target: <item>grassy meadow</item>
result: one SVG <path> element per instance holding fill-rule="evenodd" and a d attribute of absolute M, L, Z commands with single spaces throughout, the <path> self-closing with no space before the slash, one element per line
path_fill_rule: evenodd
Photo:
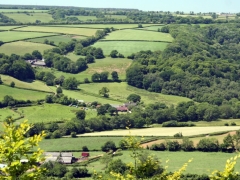
<path fill-rule="evenodd" d="M 133 40 L 140 41 L 159 41 L 172 42 L 173 40 L 172 36 L 171 35 L 167 33 L 156 32 L 150 31 L 136 30 L 126 29 L 128 30 L 115 31 L 111 33 L 102 40 L 124 40 L 129 41 Z"/>
<path fill-rule="evenodd" d="M 0 109 L 0 122 L 4 121 L 8 116 L 10 116 L 14 119 L 19 117 L 20 115 L 15 112 L 12 110 L 8 108 L 4 108 Z M 2 129 L 1 126 L 0 129 Z"/>
<path fill-rule="evenodd" d="M 29 14 L 23 13 L 8 13 L 3 15 L 9 16 L 8 17 L 13 19 L 17 22 L 26 23 L 34 23 L 37 21 L 35 20 L 40 20 L 42 22 L 51 22 L 49 21 L 53 20 L 52 15 L 47 13 L 27 13 Z"/>
<path fill-rule="evenodd" d="M 146 27 L 142 26 L 144 27 L 140 29 L 143 29 L 151 31 L 158 31 L 158 29 L 160 29 L 165 25 L 160 25 L 158 26 L 152 26 Z"/>
<path fill-rule="evenodd" d="M 40 32 L 57 33 L 66 34 L 70 34 L 86 36 L 91 36 L 96 34 L 97 29 L 78 28 L 62 27 L 61 28 L 57 27 L 41 26 L 26 26 L 28 27 L 19 28 L 18 31 L 25 31 Z"/>
<path fill-rule="evenodd" d="M 14 28 L 21 27 L 19 26 L 0 26 L 0 30 L 10 30 Z"/>
<path fill-rule="evenodd" d="M 145 90 L 132 87 L 128 85 L 124 82 L 120 83 L 97 83 L 85 84 L 81 84 L 79 88 L 87 92 L 91 93 L 98 94 L 98 92 L 102 87 L 106 87 L 110 90 L 109 95 L 109 97 L 117 100 L 126 101 L 127 98 L 130 94 L 135 93 L 141 96 L 141 101 L 142 101 L 146 104 L 158 102 L 166 103 L 168 105 L 173 104 L 177 105 L 176 104 L 183 101 L 190 101 L 190 99 L 183 97 L 169 95 L 165 95 L 163 94 L 150 92 Z"/>
<path fill-rule="evenodd" d="M 5 42 L 9 42 L 18 40 L 22 40 L 30 38 L 34 38 L 38 37 L 49 36 L 56 35 L 52 33 L 44 33 L 34 32 L 28 33 L 30 32 L 25 32 L 9 31 L 2 31 L 4 32 L 0 32 L 1 41 Z"/>
<path fill-rule="evenodd" d="M 47 93 L 35 91 L 21 89 L 9 87 L 4 85 L 0 85 L 0 99 L 1 101 L 4 97 L 4 96 L 8 95 L 13 97 L 14 98 L 18 100 L 31 100 L 35 101 L 41 99 L 45 99 L 45 97 Z"/>
<path fill-rule="evenodd" d="M 24 55 L 26 53 L 31 53 L 35 50 L 37 50 L 41 52 L 42 53 L 45 51 L 43 50 L 51 49 L 54 47 L 49 45 L 44 44 L 28 42 L 24 41 L 16 41 L 18 42 L 13 42 L 5 44 L 1 46 L 0 47 L 0 51 L 1 53 L 5 53 L 6 55 L 10 55 L 14 53 L 15 54 L 20 55 Z"/>
<path fill-rule="evenodd" d="M 132 53 L 136 53 L 143 50 L 148 50 L 155 51 L 159 50 L 163 51 L 169 43 L 161 42 L 152 42 L 134 41 L 97 41 L 93 46 L 97 48 L 102 48 L 104 55 L 110 55 L 111 51 L 113 50 L 117 50 L 117 51 L 125 56 L 131 55 Z"/>

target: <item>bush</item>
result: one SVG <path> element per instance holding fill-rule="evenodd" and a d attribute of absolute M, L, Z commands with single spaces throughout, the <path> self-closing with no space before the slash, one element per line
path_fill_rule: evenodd
<path fill-rule="evenodd" d="M 89 150 L 87 146 L 83 146 L 82 149 L 82 151 L 86 152 L 90 151 Z"/>
<path fill-rule="evenodd" d="M 205 139 L 201 139 L 197 145 L 197 150 L 205 152 L 217 152 L 219 149 L 219 143 L 217 139 L 213 138 L 203 138 Z"/>
<path fill-rule="evenodd" d="M 52 134 L 53 133 L 49 132 L 47 133 L 46 134 L 45 139 L 51 139 L 52 135 Z"/>
<path fill-rule="evenodd" d="M 116 146 L 114 142 L 112 141 L 108 141 L 101 147 L 102 151 L 107 152 L 111 150 L 114 150 L 112 151 L 116 150 Z"/>
<path fill-rule="evenodd" d="M 185 138 L 184 137 L 183 142 L 181 146 L 181 149 L 184 151 L 190 152 L 188 151 L 194 151 L 195 149 L 193 141 L 189 140 L 189 138 Z"/>
<path fill-rule="evenodd" d="M 231 126 L 236 126 L 236 124 L 237 123 L 233 122 L 232 121 Z"/>
<path fill-rule="evenodd" d="M 224 126 L 229 126 L 229 124 L 227 123 L 225 123 Z"/>
<path fill-rule="evenodd" d="M 76 138 L 77 137 L 77 133 L 75 132 L 71 132 L 71 136 L 72 138 Z"/>
<path fill-rule="evenodd" d="M 166 147 L 164 143 L 159 143 L 161 144 L 153 144 L 150 149 L 156 151 L 165 151 L 166 149 Z"/>
<path fill-rule="evenodd" d="M 180 151 L 181 150 L 181 146 L 179 142 L 177 141 L 168 141 L 167 144 L 167 149 L 170 151 Z"/>
<path fill-rule="evenodd" d="M 59 130 L 57 130 L 52 133 L 52 138 L 57 139 L 57 138 L 61 138 L 62 135 L 61 134 Z"/>
<path fill-rule="evenodd" d="M 166 121 L 168 122 L 164 122 L 162 125 L 162 127 L 191 127 L 196 125 L 193 123 L 182 122 L 172 121 Z"/>
<path fill-rule="evenodd" d="M 110 161 L 110 163 L 108 165 L 107 171 L 108 173 L 112 172 L 124 174 L 124 173 L 127 169 L 127 165 L 124 163 L 123 163 L 121 159 L 118 159 Z"/>
<path fill-rule="evenodd" d="M 175 134 L 174 133 L 174 137 L 183 137 L 182 132 L 180 132 Z"/>

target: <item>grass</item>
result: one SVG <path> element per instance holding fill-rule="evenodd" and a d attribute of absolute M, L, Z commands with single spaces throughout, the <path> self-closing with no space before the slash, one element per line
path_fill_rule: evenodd
<path fill-rule="evenodd" d="M 131 133 L 132 135 L 141 136 L 172 136 L 177 133 L 180 132 L 185 136 L 199 135 L 203 134 L 207 134 L 211 133 L 227 131 L 231 131 L 240 129 L 240 127 L 234 126 L 214 126 L 210 127 L 187 127 L 167 128 L 155 128 L 135 129 L 131 129 Z M 128 134 L 128 130 L 117 130 L 115 131 L 108 131 L 100 132 L 88 133 L 78 136 L 107 136 L 105 135 L 112 136 L 123 136 Z"/>
<path fill-rule="evenodd" d="M 132 53 L 136 53 L 143 50 L 147 50 L 156 51 L 160 50 L 163 51 L 169 43 L 159 42 L 150 42 L 132 41 L 99 41 L 93 45 L 94 47 L 98 48 L 102 48 L 105 55 L 110 55 L 111 51 L 113 50 L 117 50 L 117 51 L 125 56 L 131 55 Z"/>
<path fill-rule="evenodd" d="M 131 29 L 126 30 L 116 31 L 111 33 L 102 40 L 125 40 L 129 41 L 133 40 L 154 41 L 159 41 L 172 42 L 173 40 L 173 39 L 170 34 L 166 33 L 156 32 L 149 31 L 137 30 L 129 30 Z"/>
<path fill-rule="evenodd" d="M 9 42 L 19 40 L 23 40 L 29 38 L 33 38 L 47 36 L 55 35 L 52 33 L 46 33 L 30 32 L 32 33 L 27 32 L 23 32 L 9 31 L 2 31 L 4 32 L 0 32 L 1 40 L 1 41 L 5 42 Z"/>
<path fill-rule="evenodd" d="M 8 116 L 10 116 L 14 119 L 19 117 L 20 115 L 16 113 L 12 110 L 8 108 L 4 108 L 0 109 L 0 121 L 4 121 Z M 1 127 L 0 129 L 2 129 Z"/>
<path fill-rule="evenodd" d="M 29 26 L 27 27 L 19 28 L 18 31 L 25 31 L 42 32 L 56 33 L 69 34 L 80 35 L 87 36 L 91 36 L 96 34 L 97 29 L 78 28 L 73 28 L 63 27 L 61 28 L 57 27 L 41 26 Z"/>
<path fill-rule="evenodd" d="M 49 21 L 53 20 L 52 15 L 47 13 L 27 13 L 29 14 L 21 13 L 9 13 L 7 14 L 3 14 L 7 16 L 8 16 L 8 17 L 13 19 L 17 22 L 26 23 L 34 23 L 37 21 L 35 20 L 40 20 L 42 22 L 51 22 Z"/>
<path fill-rule="evenodd" d="M 160 25 L 158 26 L 154 26 L 144 27 L 143 25 L 143 29 L 148 30 L 154 31 L 158 31 L 158 29 L 160 29 L 165 25 Z"/>
<path fill-rule="evenodd" d="M 43 10 L 29 9 L 0 9 L 0 12 L 6 13 L 15 12 L 15 13 L 20 12 L 48 12 L 48 10 Z"/>
<path fill-rule="evenodd" d="M 20 26 L 0 26 L 0 30 L 11 30 L 11 29 L 19 27 Z"/>
<path fill-rule="evenodd" d="M 5 75 L 1 75 L 1 78 L 4 84 L 10 85 L 11 82 L 14 82 L 15 83 L 15 87 L 23 88 L 28 89 L 39 90 L 43 91 L 52 92 L 52 90 L 46 85 L 42 82 L 40 81 L 35 80 L 33 81 L 21 81 L 10 76 Z"/>
<path fill-rule="evenodd" d="M 65 56 L 75 62 L 80 58 L 86 59 L 85 58 L 85 56 L 77 55 L 76 55 L 72 52 L 70 53 L 69 53 Z"/>
<path fill-rule="evenodd" d="M 61 35 L 59 36 L 53 36 L 49 37 L 37 38 L 28 40 L 28 41 L 33 42 L 40 43 L 44 43 L 45 38 L 46 39 L 50 41 L 53 41 L 55 45 L 57 45 L 61 42 L 65 42 L 66 43 L 70 42 L 73 38 L 76 38 L 71 36 L 65 35 Z M 82 39 L 87 38 L 82 36 L 77 36 L 77 39 Z"/>
<path fill-rule="evenodd" d="M 123 82 L 121 83 L 100 83 L 82 84 L 81 83 L 80 88 L 87 92 L 92 93 L 98 94 L 98 92 L 102 87 L 106 87 L 110 90 L 109 95 L 112 98 L 117 100 L 126 101 L 126 100 L 129 95 L 134 93 L 140 95 L 141 97 L 141 101 L 142 101 L 146 104 L 152 103 L 159 102 L 165 103 L 169 105 L 173 104 L 175 105 L 180 102 L 186 101 L 190 101 L 190 99 L 183 97 L 169 95 L 165 95 L 163 94 L 150 92 L 142 89 L 135 88 L 131 86 L 127 85 L 127 83 Z"/>
<path fill-rule="evenodd" d="M 96 20 L 97 19 L 96 16 L 66 16 L 69 17 L 75 17 L 79 19 L 81 21 L 87 21 Z"/>
<path fill-rule="evenodd" d="M 89 150 L 101 150 L 101 146 L 105 144 L 104 143 L 108 141 L 113 141 L 118 147 L 118 143 L 124 138 L 122 137 L 98 137 L 94 138 L 90 137 L 80 137 L 76 138 L 68 138 L 54 139 L 44 140 L 40 143 L 40 147 L 46 151 L 62 151 L 77 150 L 81 151 L 83 146 L 87 146 Z M 64 143 L 64 147 L 63 145 Z"/>
<path fill-rule="evenodd" d="M 104 16 L 108 18 L 121 19 L 127 19 L 127 16 L 125 15 L 106 15 Z"/>
<path fill-rule="evenodd" d="M 0 47 L 0 51 L 1 53 L 5 53 L 7 55 L 11 55 L 12 53 L 20 55 L 24 55 L 26 53 L 31 53 L 35 50 L 37 50 L 41 52 L 42 53 L 45 51 L 43 50 L 51 49 L 54 47 L 49 45 L 44 44 L 36 43 L 22 41 L 18 41 L 16 42 L 8 43 L 3 45 Z"/>
<path fill-rule="evenodd" d="M 18 100 L 31 100 L 36 101 L 34 100 L 44 99 L 46 95 L 46 93 L 42 92 L 40 92 L 28 90 L 21 89 L 9 87 L 4 85 L 1 85 L 0 88 L 0 97 L 1 101 L 4 97 L 4 96 L 8 95 L 13 97 L 14 98 Z"/>
<path fill-rule="evenodd" d="M 84 78 L 89 78 L 87 79 L 91 80 L 91 76 L 96 72 L 101 73 L 99 72 L 107 71 L 110 73 L 109 75 L 109 79 L 111 78 L 111 72 L 113 71 L 117 71 L 120 79 L 125 79 L 126 77 L 126 69 L 131 65 L 132 61 L 132 60 L 120 58 L 115 59 L 109 57 L 102 59 L 98 59 L 94 60 L 97 62 L 90 64 L 88 64 L 88 68 L 87 70 L 77 74 L 73 74 L 61 72 L 56 70 L 47 69 L 43 69 L 41 68 L 36 70 L 43 71 L 51 71 L 57 77 L 61 76 L 62 75 L 66 77 L 74 77 L 80 81 L 82 81 L 83 83 Z M 73 54 L 69 54 L 67 57 L 71 58 L 74 61 L 83 56 L 77 56 Z"/>
<path fill-rule="evenodd" d="M 230 126 L 232 122 L 235 122 L 237 126 L 240 126 L 240 120 L 238 119 L 230 119 L 226 120 L 222 119 L 224 120 L 213 121 L 209 122 L 205 121 L 201 121 L 195 122 L 193 123 L 197 125 L 196 126 L 202 127 L 207 126 L 224 126 L 226 122 L 227 123 L 228 123 Z"/>

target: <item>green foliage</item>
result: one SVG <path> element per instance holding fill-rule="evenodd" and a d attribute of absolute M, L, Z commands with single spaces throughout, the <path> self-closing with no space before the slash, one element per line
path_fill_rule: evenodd
<path fill-rule="evenodd" d="M 63 91 L 61 87 L 59 86 L 58 88 L 57 86 L 56 93 L 59 94 L 63 93 Z"/>
<path fill-rule="evenodd" d="M 78 110 L 76 113 L 76 117 L 81 120 L 84 120 L 86 116 L 86 114 L 85 110 Z"/>
<path fill-rule="evenodd" d="M 49 161 L 49 162 L 43 164 L 42 167 L 46 169 L 47 169 L 46 173 L 44 173 L 45 176 L 50 177 L 60 177 L 58 178 L 64 177 L 64 176 L 67 172 L 67 167 L 64 165 L 57 162 L 53 162 Z"/>
<path fill-rule="evenodd" d="M 82 149 L 82 151 L 86 152 L 90 151 L 89 150 L 87 146 L 83 146 Z"/>
<path fill-rule="evenodd" d="M 112 151 L 116 150 L 116 146 L 114 142 L 112 141 L 108 141 L 101 147 L 102 151 L 107 152 L 111 150 L 114 150 Z"/>
<path fill-rule="evenodd" d="M 78 88 L 79 82 L 75 79 L 77 78 L 72 77 L 68 77 L 70 78 L 65 79 L 63 85 L 63 86 L 65 89 L 74 90 Z"/>
<path fill-rule="evenodd" d="M 102 95 L 103 97 L 107 97 L 108 99 L 109 95 L 109 89 L 106 87 L 102 87 L 101 91 L 100 89 L 99 91 L 99 95 Z"/>
<path fill-rule="evenodd" d="M 123 163 L 121 159 L 114 159 L 110 161 L 107 168 L 106 172 L 110 173 L 111 172 L 124 174 L 127 169 L 127 165 L 124 163 Z"/>
<path fill-rule="evenodd" d="M 119 57 L 118 56 L 118 51 L 116 50 L 112 50 L 110 54 L 110 57 L 115 58 Z"/>
<path fill-rule="evenodd" d="M 219 149 L 219 143 L 217 139 L 211 138 L 203 138 L 205 139 L 201 139 L 197 145 L 197 150 L 205 152 L 217 152 Z"/>
<path fill-rule="evenodd" d="M 127 98 L 128 101 L 136 103 L 136 102 L 140 102 L 141 100 L 141 96 L 136 94 L 130 94 Z"/>
<path fill-rule="evenodd" d="M 11 82 L 10 85 L 10 87 L 14 88 L 15 87 L 15 83 L 13 82 Z"/>
<path fill-rule="evenodd" d="M 114 70 L 111 74 L 113 82 L 114 81 L 118 81 L 119 80 L 118 73 L 115 71 Z"/>

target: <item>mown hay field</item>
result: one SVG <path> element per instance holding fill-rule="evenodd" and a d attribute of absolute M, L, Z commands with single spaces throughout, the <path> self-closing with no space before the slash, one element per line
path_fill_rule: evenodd
<path fill-rule="evenodd" d="M 135 88 L 131 86 L 127 85 L 127 83 L 123 82 L 121 83 L 101 83 L 81 84 L 79 88 L 87 92 L 91 93 L 98 94 L 98 91 L 103 87 L 107 87 L 109 90 L 109 97 L 114 99 L 123 101 L 127 101 L 127 97 L 131 94 L 137 94 L 141 96 L 141 101 L 142 101 L 146 104 L 158 102 L 165 103 L 168 105 L 175 104 L 175 105 L 180 102 L 186 101 L 190 101 L 190 99 L 183 97 L 178 96 L 166 95 L 158 93 L 151 92 L 141 89 Z"/>
<path fill-rule="evenodd" d="M 15 99 L 20 100 L 30 100 L 35 101 L 41 99 L 45 99 L 47 93 L 35 91 L 21 89 L 9 87 L 4 85 L 0 85 L 0 100 L 1 100 L 7 95 L 11 96 Z"/>
<path fill-rule="evenodd" d="M 8 16 L 8 17 L 13 19 L 17 22 L 26 23 L 34 23 L 37 21 L 35 20 L 40 20 L 42 22 L 51 22 L 49 21 L 53 20 L 52 15 L 47 13 L 27 13 L 29 14 L 23 13 L 5 13 L 4 15 Z"/>
<path fill-rule="evenodd" d="M 33 38 L 47 36 L 51 36 L 56 34 L 51 33 L 47 33 L 31 32 L 25 32 L 9 31 L 2 31 L 4 32 L 0 32 L 1 41 L 5 42 L 9 42 L 19 40 L 23 40 L 29 38 Z"/>
<path fill-rule="evenodd" d="M 152 42 L 134 41 L 98 41 L 92 46 L 98 48 L 102 48 L 103 51 L 106 56 L 110 55 L 111 51 L 113 50 L 117 50 L 117 51 L 125 56 L 131 55 L 132 53 L 136 53 L 143 50 L 145 51 L 147 50 L 156 51 L 160 50 L 163 51 L 169 43 L 161 42 Z"/>
<path fill-rule="evenodd" d="M 153 128 L 135 129 L 131 129 L 131 133 L 132 135 L 141 136 L 172 136 L 177 133 L 182 132 L 183 136 L 188 136 L 206 134 L 218 132 L 229 131 L 237 130 L 240 128 L 236 126 L 213 126 L 211 127 L 184 127 L 164 128 Z M 106 131 L 102 132 L 86 133 L 78 136 L 123 136 L 128 134 L 128 130 L 117 130 L 115 131 Z"/>
<path fill-rule="evenodd" d="M 23 31 L 40 32 L 57 33 L 68 34 L 79 35 L 86 36 L 90 36 L 95 35 L 95 34 L 98 29 L 79 28 L 75 28 L 63 27 L 59 28 L 59 27 L 40 26 L 29 26 L 27 27 L 19 28 L 18 31 Z"/>
<path fill-rule="evenodd" d="M 133 40 L 140 41 L 157 41 L 172 42 L 173 40 L 172 36 L 171 35 L 167 33 L 155 32 L 151 31 L 137 30 L 125 29 L 127 30 L 115 31 L 111 33 L 102 40 L 124 40 L 129 41 Z"/>
<path fill-rule="evenodd" d="M 26 53 L 31 53 L 35 50 L 37 50 L 41 52 L 42 53 L 45 51 L 43 50 L 51 49 L 54 47 L 49 45 L 44 44 L 28 42 L 24 41 L 16 41 L 18 42 L 13 42 L 5 44 L 1 46 L 0 47 L 0 51 L 1 53 L 5 53 L 7 55 L 15 54 L 20 55 L 24 55 Z"/>
<path fill-rule="evenodd" d="M 38 90 L 43 91 L 52 92 L 52 90 L 43 82 L 35 80 L 23 81 L 21 81 L 13 77 L 5 75 L 0 75 L 2 80 L 4 84 L 9 85 L 10 85 L 11 82 L 14 82 L 15 83 L 15 87 L 23 88 L 28 89 Z"/>

